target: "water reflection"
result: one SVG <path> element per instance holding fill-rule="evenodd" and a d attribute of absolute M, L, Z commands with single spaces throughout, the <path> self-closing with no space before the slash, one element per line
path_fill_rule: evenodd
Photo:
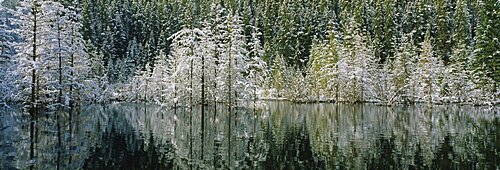
<path fill-rule="evenodd" d="M 372 104 L 345 105 L 341 104 L 296 104 L 285 102 L 267 102 L 267 108 L 253 110 L 237 109 L 232 114 L 228 114 L 228 109 L 220 105 L 216 107 L 205 107 L 205 116 L 201 116 L 201 107 L 172 109 L 153 105 L 129 104 L 96 105 L 85 107 L 75 113 L 71 122 L 66 112 L 60 121 L 62 129 L 58 130 L 52 115 L 45 116 L 34 119 L 22 114 L 15 109 L 1 110 L 0 125 L 0 169 L 104 169 L 300 169 L 479 169 L 498 169 L 500 160 L 498 149 L 500 145 L 498 137 L 499 113 L 498 108 L 487 108 L 464 106 L 400 106 L 389 108 Z M 33 151 L 29 148 L 33 142 Z M 62 144 L 58 144 L 59 137 Z"/>

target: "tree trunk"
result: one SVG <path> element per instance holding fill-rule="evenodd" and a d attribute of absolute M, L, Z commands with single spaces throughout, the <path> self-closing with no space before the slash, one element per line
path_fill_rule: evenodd
<path fill-rule="evenodd" d="M 228 67 L 228 123 L 229 121 L 228 128 L 228 133 L 229 137 L 228 144 L 228 164 L 231 169 L 231 124 L 232 106 L 232 63 L 232 57 L 231 53 L 232 43 L 232 39 L 229 40 L 228 53 L 229 57 L 228 62 L 229 62 Z"/>
<path fill-rule="evenodd" d="M 34 116 L 37 112 L 37 108 L 36 101 L 38 96 L 37 93 L 36 89 L 38 88 L 36 86 L 37 80 L 36 76 L 37 77 L 35 68 L 33 68 L 32 72 L 31 91 L 31 104 L 30 102 L 31 108 L 30 109 L 31 116 Z M 35 62 L 36 62 L 37 58 L 37 53 L 36 55 L 37 47 L 37 11 L 36 2 L 34 2 L 34 4 L 32 13 L 34 17 L 33 20 L 33 34 L 32 53 L 32 61 Z"/>
<path fill-rule="evenodd" d="M 62 98 L 63 92 L 62 81 L 63 77 L 62 72 L 62 63 L 61 46 L 61 28 L 59 24 L 57 26 L 57 30 L 58 48 L 58 53 L 57 51 L 58 57 L 58 62 L 59 80 L 59 93 L 58 98 L 59 110 L 62 105 Z"/>
<path fill-rule="evenodd" d="M 203 162 L 204 152 L 204 138 L 205 132 L 204 134 L 205 126 L 205 87 L 205 58 L 203 54 L 201 61 L 202 68 L 201 85 L 201 124 L 201 141 L 202 139 L 201 148 L 201 159 Z"/>

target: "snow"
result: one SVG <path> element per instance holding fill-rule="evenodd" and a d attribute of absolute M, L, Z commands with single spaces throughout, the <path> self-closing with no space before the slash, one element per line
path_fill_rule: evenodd
<path fill-rule="evenodd" d="M 302 23 L 294 23 L 295 18 L 285 19 L 284 14 L 279 14 L 278 20 L 286 25 L 262 25 L 258 21 L 248 24 L 244 14 L 227 9 L 218 4 L 212 4 L 209 10 L 210 18 L 195 25 L 180 19 L 178 29 L 171 28 L 171 23 L 160 23 L 158 32 L 141 32 L 134 36 L 126 32 L 136 28 L 123 23 L 133 20 L 123 12 L 134 12 L 126 6 L 123 10 L 114 9 L 109 15 L 113 24 L 103 25 L 100 11 L 86 11 L 85 16 L 79 16 L 73 7 L 66 7 L 57 2 L 23 0 L 14 12 L 2 7 L 0 11 L 15 13 L 14 28 L 7 27 L 2 19 L 0 27 L 1 43 L 16 49 L 16 54 L 0 53 L 0 102 L 21 101 L 28 103 L 34 94 L 36 101 L 47 102 L 32 104 L 49 106 L 63 105 L 68 106 L 71 101 L 97 102 L 124 101 L 154 103 L 190 107 L 194 104 L 224 102 L 234 106 L 244 105 L 246 101 L 261 99 L 290 100 L 299 102 L 312 101 L 378 102 L 391 104 L 404 102 L 497 104 L 499 93 L 494 91 L 498 88 L 488 62 L 499 50 L 488 53 L 488 46 L 472 46 L 471 43 L 482 43 L 488 36 L 479 31 L 472 41 L 468 6 L 459 1 L 454 19 L 457 24 L 456 32 L 447 39 L 432 37 L 425 25 L 417 25 L 413 30 L 401 30 L 402 25 L 387 28 L 380 25 L 374 25 L 376 37 L 366 33 L 365 25 L 352 16 L 338 16 L 340 21 L 332 20 L 328 22 L 313 19 L 316 28 L 306 26 Z M 160 17 L 156 13 L 152 16 L 137 12 L 132 25 L 151 28 L 151 17 Z M 426 4 L 424 11 L 416 11 L 418 16 L 392 11 L 408 21 L 420 22 L 425 11 L 434 9 L 433 5 Z M 444 64 L 439 47 L 434 42 L 443 42 L 450 46 L 449 63 Z M 88 39 L 84 40 L 79 30 L 86 25 L 91 28 Z M 484 24 L 475 29 L 488 29 L 491 19 L 486 18 Z M 407 9 L 422 8 L 422 4 L 412 4 Z M 376 14 L 377 9 L 367 8 L 369 15 Z M 293 16 L 304 22 L 308 20 L 307 16 Z M 33 28 L 35 14 L 37 18 L 37 29 Z M 497 37 L 489 37 L 492 42 L 499 42 Z M 40 89 L 31 95 L 31 88 Z M 446 21 L 450 18 L 438 18 L 440 22 Z M 385 63 L 379 62 L 381 56 L 385 57 Z M 33 2 L 38 4 L 39 8 L 32 8 Z M 310 30 L 328 33 L 321 35 Z M 13 34 L 20 38 L 6 37 Z M 33 61 L 33 51 L 37 57 Z M 363 16 L 370 20 L 372 16 Z M 59 96 L 60 89 L 64 96 Z M 302 56 L 308 52 L 310 56 Z"/>

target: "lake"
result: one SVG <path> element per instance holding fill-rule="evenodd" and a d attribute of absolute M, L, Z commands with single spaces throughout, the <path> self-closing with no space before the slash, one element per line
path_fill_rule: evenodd
<path fill-rule="evenodd" d="M 0 169 L 180 169 L 390 169 L 500 169 L 500 139 L 499 134 L 500 116 L 498 107 L 478 107 L 458 105 L 402 105 L 389 107 L 372 104 L 298 104 L 280 101 L 264 101 L 261 107 L 248 109 L 238 108 L 229 115 L 227 107 L 221 105 L 206 107 L 202 118 L 200 106 L 193 108 L 179 108 L 175 109 L 153 105 L 125 103 L 87 106 L 72 114 L 62 113 L 58 124 L 52 113 L 38 118 L 31 118 L 15 109 L 0 109 Z"/>

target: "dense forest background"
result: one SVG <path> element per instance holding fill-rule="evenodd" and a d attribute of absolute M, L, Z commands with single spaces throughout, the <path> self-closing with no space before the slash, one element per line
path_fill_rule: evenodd
<path fill-rule="evenodd" d="M 10 0 L 2 2 L 0 26 L 1 58 L 1 95 L 3 101 L 13 101 L 42 100 L 29 94 L 43 92 L 28 91 L 35 88 L 34 74 L 21 74 L 30 69 L 20 69 L 23 62 L 18 58 L 45 54 L 61 58 L 63 51 L 69 57 L 60 60 L 68 69 L 67 75 L 59 70 L 59 81 L 46 96 L 53 93 L 59 104 L 72 100 L 103 101 L 110 100 L 138 100 L 162 102 L 169 96 L 161 91 L 176 93 L 173 98 L 177 103 L 178 91 L 188 91 L 185 95 L 192 101 L 197 92 L 203 102 L 208 94 L 217 102 L 232 95 L 236 99 L 248 96 L 267 98 L 285 98 L 298 101 L 379 101 L 393 103 L 408 101 L 447 102 L 495 102 L 499 99 L 498 84 L 500 77 L 499 12 L 500 2 L 493 0 L 357 0 L 353 1 L 337 0 L 278 0 L 274 1 L 198 0 L 62 0 L 49 7 L 48 1 L 28 0 L 21 2 Z M 52 54 L 42 52 L 23 55 L 21 46 L 29 46 L 36 31 L 28 26 L 37 11 L 40 19 L 50 14 L 58 4 L 63 4 L 53 17 L 62 16 L 68 21 L 68 29 L 56 27 L 57 19 L 47 19 L 48 27 L 39 31 L 41 36 L 61 30 L 69 38 L 57 37 L 64 40 L 75 39 L 68 43 L 68 51 L 53 47 Z M 204 69 L 222 67 L 224 56 L 228 56 L 228 67 L 238 67 L 243 69 L 209 71 Z M 185 72 L 176 69 L 184 61 L 179 59 L 190 55 L 202 58 L 189 58 L 190 64 L 182 66 L 190 69 Z M 233 95 L 229 92 L 226 96 L 216 96 L 217 85 L 226 87 L 220 91 L 235 91 Z M 155 81 L 171 82 L 149 91 L 147 87 L 153 88 Z M 162 68 L 161 76 L 155 78 L 155 68 Z M 75 56 L 81 56 L 83 63 L 80 68 Z M 51 86 L 51 78 L 46 78 L 45 89 Z M 255 95 L 243 95 L 236 91 L 247 91 Z M 221 74 L 240 74 L 234 77 L 227 75 L 222 79 Z M 233 61 L 232 54 L 243 58 Z M 187 47 L 192 53 L 187 53 L 180 47 Z M 213 66 L 206 66 L 205 61 L 213 62 Z M 20 85 L 19 79 L 26 80 L 24 86 Z M 51 49 L 41 45 L 37 49 Z M 192 63 L 203 62 L 199 67 Z M 58 73 L 46 72 L 56 77 Z M 183 38 L 182 31 L 189 34 Z M 22 19 L 31 14 L 31 19 Z M 159 90 L 163 94 L 155 97 Z M 213 44 L 206 47 L 202 43 Z"/>

